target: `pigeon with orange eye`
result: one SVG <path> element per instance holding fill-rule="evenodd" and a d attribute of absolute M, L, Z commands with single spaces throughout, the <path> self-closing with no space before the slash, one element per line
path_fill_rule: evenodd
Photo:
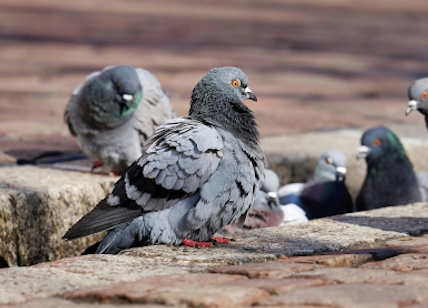
<path fill-rule="evenodd" d="M 346 157 L 342 152 L 335 150 L 329 150 L 321 155 L 313 174 L 307 183 L 294 183 L 286 185 L 279 189 L 278 194 L 281 205 L 285 208 L 291 205 L 297 205 L 304 211 L 307 219 L 312 219 L 348 213 L 353 211 L 353 203 L 345 182 L 347 170 L 346 167 Z M 284 220 L 287 220 L 287 213 L 284 211 Z"/>
<path fill-rule="evenodd" d="M 368 130 L 364 133 L 361 139 L 361 145 L 357 155 L 357 159 L 365 158 L 367 165 L 367 172 L 365 180 L 356 200 L 356 206 L 358 211 L 367 210 L 394 205 L 403 205 L 416 202 L 423 201 L 424 197 L 412 164 L 408 158 L 404 149 L 398 137 L 390 130 L 382 125 Z"/>
<path fill-rule="evenodd" d="M 425 123 L 428 130 L 428 78 L 422 78 L 415 81 L 409 86 L 408 93 L 409 102 L 405 112 L 406 116 L 410 114 L 412 111 L 417 110 L 424 115 L 425 119 Z"/>

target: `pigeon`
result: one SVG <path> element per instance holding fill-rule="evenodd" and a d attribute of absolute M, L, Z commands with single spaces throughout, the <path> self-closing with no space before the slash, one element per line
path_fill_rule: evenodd
<path fill-rule="evenodd" d="M 410 114 L 413 110 L 417 110 L 425 116 L 425 123 L 428 130 L 428 78 L 422 78 L 415 81 L 409 86 L 408 93 L 409 101 L 405 113 L 406 116 Z"/>
<path fill-rule="evenodd" d="M 243 230 L 278 226 L 282 223 L 284 215 L 279 203 L 277 192 L 279 185 L 279 180 L 277 174 L 273 171 L 269 169 L 265 169 L 265 179 L 261 187 L 257 193 L 253 204 L 248 213 L 244 223 L 241 227 Z M 229 225 L 222 231 L 227 234 L 235 234 L 239 229 L 239 222 L 237 221 Z"/>
<path fill-rule="evenodd" d="M 131 165 L 115 186 L 112 192 L 91 211 L 66 232 L 64 238 L 70 240 L 108 229 L 107 235 L 98 246 L 96 253 L 115 254 L 126 248 L 145 245 L 163 244 L 195 246 L 213 246 L 212 240 L 218 241 L 223 239 L 211 239 L 215 233 L 237 220 L 243 224 L 247 213 L 264 179 L 265 157 L 260 147 L 257 126 L 253 112 L 243 103 L 243 99 L 258 100 L 248 86 L 248 78 L 241 69 L 234 67 L 220 67 L 211 69 L 196 85 L 191 96 L 189 116 L 170 120 L 157 128 L 144 147 L 142 156 Z"/>
<path fill-rule="evenodd" d="M 148 138 L 153 134 L 155 127 L 161 125 L 166 121 L 175 117 L 175 113 L 164 90 L 154 75 L 145 69 L 121 65 L 117 66 L 110 66 L 101 71 L 94 72 L 87 77 L 85 82 L 81 84 L 75 89 L 69 103 L 65 106 L 64 119 L 68 126 L 70 133 L 77 138 L 78 145 L 89 157 L 95 160 L 93 168 L 103 165 L 107 166 L 113 173 L 119 175 L 123 174 L 132 163 L 141 156 L 143 147 Z"/>
<path fill-rule="evenodd" d="M 313 219 L 353 212 L 353 202 L 345 183 L 346 171 L 346 157 L 342 152 L 335 150 L 329 150 L 321 155 L 313 174 L 307 183 L 295 183 L 289 184 L 281 188 L 278 192 L 280 204 L 284 206 L 287 212 L 284 212 L 284 224 L 288 221 L 293 222 L 301 222 L 307 219 Z M 287 219 L 287 215 L 292 217 Z M 292 219 L 293 215 L 297 218 Z"/>
<path fill-rule="evenodd" d="M 367 172 L 365 180 L 356 200 L 356 207 L 358 211 L 374 209 L 386 206 L 401 205 L 422 201 L 421 191 L 412 164 L 408 158 L 404 149 L 398 137 L 390 130 L 386 127 L 380 126 L 368 130 L 364 133 L 361 139 L 361 145 L 357 157 L 358 159 L 365 158 L 367 165 Z"/>

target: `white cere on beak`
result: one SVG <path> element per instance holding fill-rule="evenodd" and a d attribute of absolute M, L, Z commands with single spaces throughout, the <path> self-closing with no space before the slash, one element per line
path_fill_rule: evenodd
<path fill-rule="evenodd" d="M 417 109 L 417 103 L 418 105 L 417 101 L 413 100 L 412 100 L 408 102 L 408 107 L 406 109 L 405 114 L 406 116 L 410 114 L 412 111 Z"/>
<path fill-rule="evenodd" d="M 122 97 L 125 101 L 129 101 L 133 100 L 133 95 L 129 94 L 123 94 Z"/>
<path fill-rule="evenodd" d="M 269 198 L 274 199 L 278 198 L 277 197 L 277 193 L 275 192 L 268 192 L 267 194 Z"/>
<path fill-rule="evenodd" d="M 248 87 L 247 87 L 243 90 L 247 93 L 252 93 L 251 89 Z"/>
<path fill-rule="evenodd" d="M 338 166 L 340 167 L 336 167 L 336 171 L 337 173 L 342 175 L 346 175 L 347 171 L 347 169 L 348 168 L 344 167 Z"/>
<path fill-rule="evenodd" d="M 358 151 L 357 158 L 357 159 L 361 159 L 366 157 L 369 153 L 372 150 L 368 147 L 363 145 L 363 146 L 360 147 Z"/>

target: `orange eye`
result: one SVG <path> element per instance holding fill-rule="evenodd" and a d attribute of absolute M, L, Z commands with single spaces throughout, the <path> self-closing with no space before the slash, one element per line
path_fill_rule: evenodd
<path fill-rule="evenodd" d="M 232 81 L 232 86 L 236 87 L 240 86 L 240 81 L 237 79 L 236 79 Z"/>
<path fill-rule="evenodd" d="M 327 163 L 331 165 L 333 162 L 332 158 L 328 157 L 327 156 L 326 161 Z"/>
<path fill-rule="evenodd" d="M 381 143 L 382 142 L 378 139 L 376 139 L 373 141 L 373 145 L 375 146 L 379 146 Z"/>
<path fill-rule="evenodd" d="M 120 84 L 120 83 L 116 83 L 116 86 L 119 90 L 121 85 Z"/>
<path fill-rule="evenodd" d="M 423 99 L 424 98 L 428 97 L 428 92 L 424 92 L 422 95 Z"/>

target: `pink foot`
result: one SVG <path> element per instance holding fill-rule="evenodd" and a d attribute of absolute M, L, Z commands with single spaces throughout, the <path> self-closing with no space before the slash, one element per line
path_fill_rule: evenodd
<path fill-rule="evenodd" d="M 90 170 L 95 171 L 93 170 L 99 167 L 103 166 L 103 163 L 98 160 L 95 160 L 92 165 L 92 169 Z"/>
<path fill-rule="evenodd" d="M 211 242 L 199 242 L 187 239 L 184 239 L 182 242 L 182 244 L 186 246 L 198 248 L 199 247 L 213 247 L 213 243 Z"/>
<path fill-rule="evenodd" d="M 230 239 L 221 237 L 212 237 L 211 236 L 210 241 L 220 243 L 229 243 L 230 241 Z"/>

